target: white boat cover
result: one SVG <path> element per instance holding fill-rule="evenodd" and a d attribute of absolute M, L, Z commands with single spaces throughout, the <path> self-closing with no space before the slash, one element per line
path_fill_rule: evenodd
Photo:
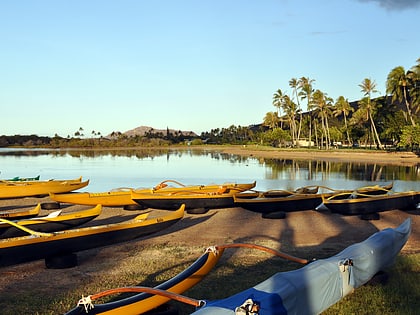
<path fill-rule="evenodd" d="M 367 282 L 377 273 L 384 270 L 392 265 L 396 257 L 407 241 L 411 230 L 411 219 L 407 218 L 398 228 L 388 228 L 374 234 L 364 241 L 350 246 L 334 256 L 327 259 L 316 260 L 297 270 L 277 273 L 260 284 L 225 299 L 213 301 L 206 301 L 206 305 L 197 310 L 192 314 L 197 315 L 217 314 L 221 315 L 225 314 L 230 315 L 235 314 L 235 309 L 241 306 L 245 301 L 250 300 L 259 305 L 259 311 L 254 313 L 250 312 L 237 312 L 236 314 L 278 315 L 289 314 L 303 315 L 308 314 L 318 314 L 337 302 L 346 295 Z"/>

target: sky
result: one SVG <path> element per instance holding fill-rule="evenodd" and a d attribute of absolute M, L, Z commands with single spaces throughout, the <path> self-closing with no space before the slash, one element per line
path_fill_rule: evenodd
<path fill-rule="evenodd" d="M 314 88 L 319 89 L 335 100 L 341 95 L 353 102 L 363 97 L 359 85 L 366 77 L 376 82 L 379 96 L 384 95 L 387 75 L 395 67 L 402 66 L 407 70 L 416 64 L 420 54 L 420 0 L 210 0 L 88 0 L 0 0 L 0 135 L 73 136 L 81 127 L 86 137 L 94 132 L 105 136 L 115 131 L 123 132 L 141 126 L 190 131 L 200 134 L 214 129 L 257 124 L 262 122 L 267 112 L 276 111 L 272 103 L 274 93 L 279 89 L 291 96 L 289 79 L 307 77 L 314 80 Z"/>

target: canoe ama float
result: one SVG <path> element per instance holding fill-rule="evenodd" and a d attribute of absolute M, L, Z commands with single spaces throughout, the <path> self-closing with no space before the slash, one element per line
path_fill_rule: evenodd
<path fill-rule="evenodd" d="M 85 209 L 77 211 L 67 212 L 63 212 L 59 210 L 50 213 L 46 216 L 39 216 L 27 219 L 22 219 L 13 222 L 20 226 L 24 226 L 38 232 L 53 232 L 63 230 L 70 229 L 88 222 L 92 220 L 101 214 L 102 208 L 101 204 L 91 209 Z M 0 223 L 0 238 L 6 238 L 22 236 L 26 235 L 27 233 L 19 228 L 3 222 L 4 223 Z"/>

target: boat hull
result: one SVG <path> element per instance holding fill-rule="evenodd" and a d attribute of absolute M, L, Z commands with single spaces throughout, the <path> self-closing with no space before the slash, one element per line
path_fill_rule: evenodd
<path fill-rule="evenodd" d="M 134 219 L 126 222 L 97 226 L 88 227 L 50 233 L 46 235 L 32 235 L 28 236 L 4 239 L 0 239 L 0 266 L 12 265 L 34 260 L 57 256 L 63 256 L 72 253 L 131 240 L 154 233 L 169 227 L 179 221 L 184 216 L 184 207 L 180 207 L 178 210 L 167 215 L 154 218 L 147 218 L 147 214 L 139 216 L 142 219 Z"/>
<path fill-rule="evenodd" d="M 281 211 L 287 212 L 300 211 L 313 210 L 322 203 L 322 194 L 298 194 L 284 197 L 268 197 L 246 198 L 239 198 L 236 196 L 234 196 L 234 204 L 247 210 L 263 214 Z"/>
<path fill-rule="evenodd" d="M 174 210 L 179 208 L 183 203 L 186 209 L 208 208 L 209 209 L 227 208 L 235 206 L 234 205 L 233 195 L 205 196 L 199 195 L 201 196 L 183 196 L 171 197 L 161 196 L 154 198 L 145 196 L 133 197 L 133 200 L 140 205 L 144 207 L 157 209 Z"/>

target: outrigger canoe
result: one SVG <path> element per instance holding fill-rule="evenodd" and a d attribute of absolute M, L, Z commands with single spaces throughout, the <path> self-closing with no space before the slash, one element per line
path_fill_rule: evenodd
<path fill-rule="evenodd" d="M 0 199 L 17 198 L 23 197 L 38 196 L 47 196 L 51 193 L 63 193 L 73 191 L 85 187 L 89 184 L 89 180 L 82 181 L 82 177 L 76 179 L 66 180 L 54 180 L 54 179 L 43 181 L 39 180 L 31 181 L 0 181 Z"/>
<path fill-rule="evenodd" d="M 414 191 L 408 191 L 406 192 L 397 192 L 381 195 L 375 195 L 375 196 L 357 193 L 346 193 L 336 194 L 322 199 L 322 206 L 328 208 L 331 212 L 346 215 L 359 215 L 370 214 L 397 209 L 402 210 L 414 210 L 420 201 L 420 192 Z"/>
<path fill-rule="evenodd" d="M 88 222 L 92 220 L 101 214 L 102 208 L 101 204 L 96 206 L 97 207 L 64 213 L 60 210 L 54 211 L 45 216 L 39 216 L 27 219 L 23 219 L 13 222 L 21 226 L 26 227 L 38 232 L 54 232 L 73 228 Z M 28 233 L 17 227 L 13 226 L 8 223 L 0 223 L 0 238 L 8 238 L 12 237 L 23 236 Z"/>
<path fill-rule="evenodd" d="M 184 214 L 184 206 L 181 206 L 178 210 L 159 217 L 149 217 L 149 213 L 140 214 L 133 219 L 123 222 L 79 228 L 49 233 L 37 232 L 4 219 L 0 219 L 0 222 L 7 223 L 27 232 L 28 236 L 17 237 L 4 239 L 0 239 L 0 266 L 6 266 L 40 259 L 66 256 L 81 251 L 89 249 L 131 240 L 157 232 L 174 224 L 180 220 Z"/>
<path fill-rule="evenodd" d="M 308 261 L 262 246 L 251 244 L 242 244 L 235 243 L 231 244 L 212 246 L 206 249 L 203 255 L 200 256 L 192 265 L 176 276 L 163 283 L 153 288 L 139 287 L 135 287 L 119 289 L 113 289 L 87 296 L 78 301 L 78 306 L 66 313 L 66 315 L 97 314 L 104 314 L 113 315 L 117 314 L 132 315 L 141 314 L 154 309 L 166 303 L 179 294 L 184 292 L 198 283 L 209 273 L 220 259 L 226 249 L 244 247 L 256 249 L 268 252 L 275 255 L 301 263 L 307 263 Z M 102 297 L 113 294 L 123 293 L 124 292 L 136 292 L 136 294 L 129 297 L 102 304 L 94 304 L 94 301 Z"/>
<path fill-rule="evenodd" d="M 205 254 L 190 267 L 177 276 L 154 288 L 137 286 L 112 289 L 80 299 L 77 307 L 70 311 L 65 315 L 92 314 L 105 314 L 110 315 L 125 314 L 129 315 L 142 314 L 172 299 L 195 307 L 194 315 L 235 315 L 239 314 L 256 315 L 280 315 L 293 314 L 306 315 L 319 314 L 367 282 L 380 272 L 385 271 L 393 265 L 397 256 L 407 241 L 411 232 L 411 219 L 407 218 L 398 228 L 388 228 L 374 234 L 364 241 L 350 246 L 339 253 L 329 258 L 310 261 L 291 256 L 268 248 L 247 244 L 231 244 L 220 246 L 215 246 L 210 252 L 218 255 L 218 261 L 226 248 L 235 247 L 240 247 L 244 245 L 265 250 L 273 254 L 306 265 L 298 270 L 277 273 L 266 280 L 252 287 L 227 298 L 216 300 L 198 300 L 180 294 L 189 288 L 186 282 L 194 286 L 196 282 L 188 282 L 195 277 L 195 270 L 201 271 L 209 259 L 209 254 Z M 95 300 L 104 296 L 128 292 L 137 294 L 131 297 L 103 304 L 94 304 Z M 204 272 L 208 273 L 215 263 L 215 257 Z M 202 278 L 200 273 L 199 280 Z"/>
<path fill-rule="evenodd" d="M 128 188 L 119 188 L 105 192 L 79 192 L 63 194 L 50 193 L 50 198 L 56 202 L 73 204 L 90 205 L 101 204 L 104 206 L 114 207 L 140 205 L 132 200 L 131 191 L 135 190 L 138 193 L 149 194 L 153 194 L 157 192 L 162 193 L 178 193 L 183 191 L 192 192 L 197 192 L 201 193 L 218 191 L 224 187 L 230 191 L 240 192 L 255 187 L 255 183 L 246 183 L 242 184 L 232 183 L 228 183 L 220 185 L 202 185 L 188 186 L 173 180 L 166 180 L 151 188 L 138 189 Z M 177 184 L 175 186 L 170 184 Z"/>
<path fill-rule="evenodd" d="M 1 181 L 35 181 L 40 179 L 40 175 L 39 175 L 35 177 L 21 177 L 17 176 L 9 179 L 0 180 Z"/>
<path fill-rule="evenodd" d="M 382 195 L 387 194 L 392 185 L 382 186 L 374 185 L 376 186 L 366 186 L 355 189 L 355 192 L 347 190 L 346 192 L 323 186 L 314 186 L 329 191 L 326 193 L 316 193 L 314 189 L 311 193 L 299 193 L 299 191 L 307 192 L 307 190 L 296 190 L 296 192 L 290 192 L 276 197 L 272 194 L 266 194 L 271 191 L 261 193 L 253 197 L 252 195 L 246 193 L 241 195 L 241 193 L 234 195 L 234 200 L 235 206 L 241 207 L 247 210 L 260 213 L 267 218 L 284 218 L 286 212 L 315 210 L 324 200 L 337 194 L 335 192 L 339 191 L 340 195 L 344 195 L 362 192 L 366 195 Z"/>
<path fill-rule="evenodd" d="M 29 209 L 20 210 L 14 211 L 16 210 L 8 210 L 0 211 L 0 218 L 9 219 L 11 220 L 29 218 L 36 217 L 40 212 L 41 208 L 41 204 L 39 204 L 33 208 Z"/>

